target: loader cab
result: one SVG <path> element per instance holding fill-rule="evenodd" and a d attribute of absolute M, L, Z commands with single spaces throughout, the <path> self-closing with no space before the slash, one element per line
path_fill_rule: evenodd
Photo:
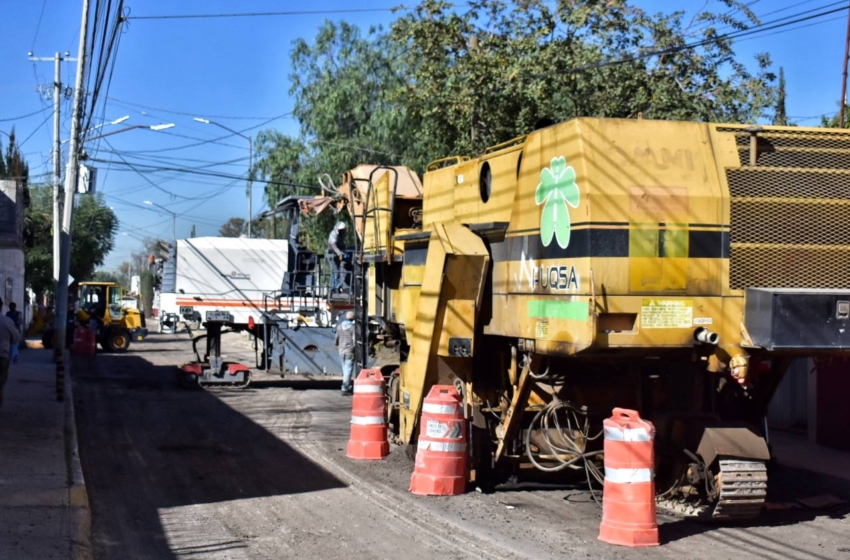
<path fill-rule="evenodd" d="M 95 316 L 106 324 L 110 323 L 121 318 L 122 314 L 122 307 L 123 291 L 121 287 L 113 283 L 105 282 L 83 282 L 80 286 L 80 306 L 89 314 Z"/>

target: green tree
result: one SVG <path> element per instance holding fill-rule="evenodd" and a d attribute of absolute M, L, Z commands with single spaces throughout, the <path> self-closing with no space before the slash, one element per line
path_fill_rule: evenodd
<path fill-rule="evenodd" d="M 850 104 L 845 104 L 844 111 L 844 120 L 843 127 L 840 121 L 840 111 L 831 116 L 823 115 L 821 118 L 821 126 L 828 128 L 850 128 Z"/>
<path fill-rule="evenodd" d="M 786 84 L 784 74 L 784 68 L 780 66 L 779 73 L 776 106 L 773 121 L 773 125 L 787 126 L 788 122 L 786 110 Z"/>
<path fill-rule="evenodd" d="M 470 9 L 458 13 L 446 0 L 426 0 L 392 25 L 393 39 L 407 48 L 411 76 L 393 98 L 404 102 L 408 115 L 423 126 L 417 133 L 424 135 L 435 150 L 445 141 L 450 153 L 470 154 L 531 130 L 537 120 L 544 116 L 559 121 L 579 116 L 664 119 L 730 122 L 756 122 L 773 103 L 775 94 L 768 55 L 756 56 L 754 73 L 735 58 L 730 39 L 721 37 L 720 28 L 729 26 L 741 29 L 758 22 L 753 13 L 740 2 L 726 0 L 723 14 L 704 11 L 685 24 L 682 12 L 651 15 L 623 0 L 590 0 L 560 1 L 553 7 L 541 0 L 479 0 L 469 3 Z M 741 20 L 730 14 L 740 12 Z"/>
<path fill-rule="evenodd" d="M 138 274 L 139 272 L 133 270 L 133 264 L 129 261 L 123 261 L 117 268 L 115 273 L 119 283 L 128 290 L 131 288 L 131 279 L 134 274 Z"/>
<path fill-rule="evenodd" d="M 719 0 L 719 11 L 703 11 L 687 21 L 683 12 L 651 15 L 623 0 L 562 0 L 554 4 L 541 0 L 472 0 L 461 8 L 445 0 L 424 0 L 394 21 L 388 30 L 376 27 L 364 34 L 351 24 L 325 22 L 312 41 L 297 40 L 291 54 L 291 89 L 301 133 L 295 138 L 271 130 L 258 135 L 256 174 L 280 184 L 268 186 L 265 197 L 272 208 L 286 195 L 313 193 L 290 185 L 316 185 L 320 173 L 335 177 L 361 163 L 406 165 L 422 173 L 429 161 L 449 155 L 475 155 L 488 147 L 531 131 L 542 117 L 560 121 L 580 116 L 665 119 L 749 123 L 764 119 L 777 100 L 769 55 L 759 54 L 750 65 L 739 61 L 725 32 L 729 29 L 745 29 L 759 21 L 742 1 Z M 334 218 L 324 215 L 303 227 L 313 248 L 323 245 Z"/>
<path fill-rule="evenodd" d="M 114 213 L 104 202 L 101 195 L 82 195 L 77 197 L 73 216 L 72 231 L 70 274 L 77 280 L 85 280 L 91 278 L 96 268 L 102 265 L 105 258 L 114 247 L 115 234 L 118 228 L 119 222 L 117 217 Z"/>
<path fill-rule="evenodd" d="M 151 314 L 153 303 L 155 278 L 153 273 L 149 270 L 143 270 L 140 275 L 140 296 L 143 312 L 148 318 Z"/>
<path fill-rule="evenodd" d="M 12 128 L 9 137 L 9 143 L 4 156 L 3 154 L 2 143 L 0 143 L 0 178 L 19 179 L 23 179 L 25 189 L 29 176 L 29 169 L 28 165 L 21 155 L 17 142 L 14 128 Z"/>
<path fill-rule="evenodd" d="M 122 286 L 125 286 L 120 280 L 118 274 L 113 271 L 101 270 L 97 270 L 92 274 L 91 279 L 92 281 L 103 282 L 112 282 Z"/>
<path fill-rule="evenodd" d="M 218 236 L 234 238 L 239 237 L 245 233 L 246 229 L 246 220 L 239 217 L 232 217 L 220 227 Z"/>
<path fill-rule="evenodd" d="M 55 284 L 53 277 L 53 226 L 52 203 L 52 187 L 48 185 L 40 185 L 30 189 L 30 204 L 25 213 L 24 228 L 24 234 L 26 277 L 27 285 L 36 293 L 54 292 Z"/>

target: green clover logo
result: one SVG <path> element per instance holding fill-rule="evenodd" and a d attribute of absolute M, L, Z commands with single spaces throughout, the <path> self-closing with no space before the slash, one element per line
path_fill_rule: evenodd
<path fill-rule="evenodd" d="M 569 212 L 567 204 L 574 208 L 579 206 L 579 188 L 575 181 L 576 175 L 574 168 L 566 165 L 565 157 L 556 157 L 551 160 L 550 167 L 541 170 L 541 181 L 536 188 L 535 199 L 538 206 L 542 204 L 543 208 L 541 218 L 541 239 L 544 245 L 548 247 L 555 236 L 560 247 L 565 248 L 569 245 L 571 225 Z"/>

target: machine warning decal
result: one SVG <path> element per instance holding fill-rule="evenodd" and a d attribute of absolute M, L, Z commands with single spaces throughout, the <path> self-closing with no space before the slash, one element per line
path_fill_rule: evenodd
<path fill-rule="evenodd" d="M 541 216 L 540 234 L 543 245 L 549 247 L 554 237 L 557 241 L 558 246 L 564 249 L 568 247 L 570 239 L 571 223 L 568 205 L 574 208 L 578 207 L 580 200 L 579 188 L 575 181 L 576 175 L 573 166 L 567 166 L 565 157 L 553 157 L 549 166 L 542 169 L 539 183 L 535 192 L 535 201 L 538 206 L 543 205 Z"/>
<path fill-rule="evenodd" d="M 641 327 L 647 329 L 691 328 L 693 324 L 693 300 L 644 299 L 643 298 L 641 309 Z"/>
<path fill-rule="evenodd" d="M 548 321 L 544 320 L 536 322 L 535 338 L 540 339 L 549 339 L 549 325 Z"/>
<path fill-rule="evenodd" d="M 440 422 L 438 420 L 428 419 L 426 425 L 426 437 L 439 438 L 447 437 L 451 428 L 449 424 Z"/>

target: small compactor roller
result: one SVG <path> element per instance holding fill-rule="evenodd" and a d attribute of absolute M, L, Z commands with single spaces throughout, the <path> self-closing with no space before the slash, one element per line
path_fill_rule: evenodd
<path fill-rule="evenodd" d="M 233 323 L 226 317 L 215 316 L 205 323 L 206 333 L 196 337 L 192 341 L 194 353 L 196 357 L 195 361 L 184 364 L 178 367 L 177 375 L 179 384 L 185 388 L 201 388 L 221 386 L 242 389 L 248 387 L 251 381 L 251 372 L 249 367 L 237 362 L 225 361 L 221 354 L 221 338 L 223 334 L 233 331 L 224 329 Z M 205 351 L 203 355 L 199 352 L 198 345 L 201 341 L 205 341 Z"/>

